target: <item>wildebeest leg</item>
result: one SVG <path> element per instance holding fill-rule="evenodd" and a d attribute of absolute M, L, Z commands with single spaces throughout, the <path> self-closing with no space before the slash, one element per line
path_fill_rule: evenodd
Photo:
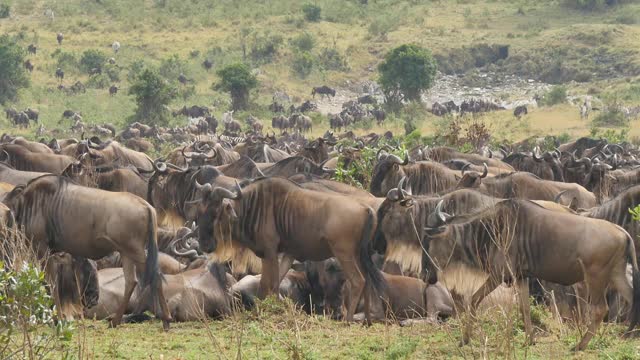
<path fill-rule="evenodd" d="M 529 293 L 529 289 L 528 278 L 517 281 L 519 302 L 520 307 L 523 317 L 524 326 L 527 337 L 527 343 L 531 345 L 535 343 L 534 331 L 532 326 L 530 312 Z"/>
<path fill-rule="evenodd" d="M 163 281 L 159 279 L 158 284 L 158 290 L 157 288 L 158 295 L 158 299 L 161 311 L 162 312 L 163 328 L 166 332 L 169 330 L 170 325 L 169 325 L 172 320 L 171 315 L 165 296 L 163 292 Z"/>
<path fill-rule="evenodd" d="M 366 285 L 365 280 L 360 269 L 354 261 L 346 259 L 342 259 L 337 256 L 336 255 L 343 269 L 346 278 L 350 285 L 350 296 L 349 303 L 347 304 L 347 310 L 346 321 L 351 322 L 353 321 L 353 317 L 357 308 L 358 303 L 362 296 L 365 285 Z"/>
<path fill-rule="evenodd" d="M 258 294 L 258 298 L 262 299 L 266 298 L 268 295 L 276 293 L 277 295 L 279 284 L 278 282 L 279 278 L 279 264 L 277 254 L 265 254 L 265 256 L 262 260 L 262 272 Z"/>
<path fill-rule="evenodd" d="M 287 254 L 283 254 L 282 257 L 279 262 L 279 280 L 278 287 L 290 269 L 295 259 L 292 255 Z"/>
<path fill-rule="evenodd" d="M 600 287 L 596 289 L 590 288 L 591 316 L 592 314 L 591 322 L 589 325 L 588 330 L 583 337 L 578 345 L 573 349 L 576 351 L 584 350 L 594 335 L 607 312 L 606 298 L 604 289 Z"/>
<path fill-rule="evenodd" d="M 126 257 L 122 257 L 122 262 L 125 281 L 125 287 L 124 296 L 120 305 L 111 321 L 111 327 L 115 327 L 119 325 L 125 312 L 127 308 L 132 294 L 138 282 L 135 269 L 135 264 L 130 258 Z"/>
<path fill-rule="evenodd" d="M 483 299 L 497 288 L 500 283 L 496 276 L 489 275 L 489 276 L 483 285 L 473 294 L 470 305 L 469 318 L 463 332 L 463 337 L 462 341 L 460 345 L 464 345 L 468 344 L 471 334 L 473 326 L 473 322 L 475 318 L 476 314 L 476 310 L 479 305 Z"/>

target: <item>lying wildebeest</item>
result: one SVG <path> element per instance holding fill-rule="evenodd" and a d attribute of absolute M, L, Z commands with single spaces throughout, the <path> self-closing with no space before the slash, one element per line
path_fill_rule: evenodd
<path fill-rule="evenodd" d="M 234 246 L 249 247 L 262 261 L 262 275 L 260 289 L 260 297 L 277 292 L 279 284 L 294 260 L 322 260 L 333 256 L 338 259 L 349 281 L 353 295 L 347 309 L 347 320 L 352 321 L 357 304 L 363 293 L 367 310 L 367 320 L 370 320 L 368 309 L 370 296 L 384 293 L 384 279 L 371 260 L 370 243 L 376 224 L 375 214 L 372 209 L 346 197 L 306 190 L 288 180 L 279 178 L 264 178 L 255 181 L 243 189 L 238 188 L 235 192 L 209 185 L 200 185 L 203 198 L 193 203 L 192 211 L 197 214 L 200 246 L 204 252 L 220 251 L 226 247 L 233 246 L 214 231 L 222 214 L 236 218 L 232 223 L 231 234 L 227 234 Z M 279 252 L 283 254 L 281 261 L 277 260 Z"/>
<path fill-rule="evenodd" d="M 301 307 L 306 313 L 311 314 L 312 312 L 321 313 L 321 304 L 315 303 L 310 299 L 311 293 L 311 286 L 304 272 L 292 270 L 289 270 L 283 279 L 279 286 L 279 295 L 290 300 L 296 305 Z M 261 275 L 247 275 L 232 286 L 230 290 L 236 300 L 241 302 L 245 309 L 251 309 L 255 307 L 255 300 L 258 296 Z"/>
<path fill-rule="evenodd" d="M 49 256 L 46 263 L 45 272 L 47 280 L 52 289 L 52 293 L 57 312 L 61 319 L 72 319 L 82 317 L 84 308 L 91 308 L 98 304 L 99 298 L 99 287 L 96 267 L 94 262 L 85 258 L 71 255 L 67 253 L 56 253 Z"/>
<path fill-rule="evenodd" d="M 486 281 L 473 295 L 470 306 L 471 317 L 475 317 L 476 306 L 503 281 L 517 283 L 520 306 L 529 343 L 535 342 L 530 316 L 528 279 L 533 277 L 567 286 L 584 281 L 587 286 L 592 317 L 587 331 L 575 349 L 584 350 L 594 334 L 607 311 L 606 292 L 609 286 L 618 291 L 627 302 L 632 305 L 631 320 L 628 332 L 635 328 L 640 318 L 640 278 L 633 241 L 624 229 L 602 220 L 590 219 L 567 213 L 552 212 L 528 200 L 504 200 L 493 207 L 471 215 L 453 217 L 441 211 L 442 203 L 438 204 L 425 229 L 423 263 L 430 284 L 437 282 L 437 270 L 446 268 L 448 264 L 459 262 L 483 271 L 489 275 Z M 468 343 L 473 325 L 469 322 L 463 332 L 463 344 Z M 627 262 L 631 263 L 633 272 L 633 288 L 626 277 Z"/>
<path fill-rule="evenodd" d="M 386 193 L 397 185 L 401 178 L 408 177 L 408 184 L 411 188 L 414 194 L 432 194 L 449 190 L 455 187 L 458 181 L 459 176 L 457 171 L 452 170 L 441 164 L 436 162 L 423 162 L 409 163 L 408 155 L 406 153 L 404 161 L 392 154 L 390 155 L 378 150 L 378 161 L 374 168 L 370 188 L 371 193 L 375 196 L 382 197 L 388 194 Z"/>
<path fill-rule="evenodd" d="M 322 96 L 320 97 L 328 96 L 335 97 L 336 93 L 337 92 L 333 89 L 325 85 L 318 87 L 313 87 L 311 93 L 314 99 L 316 94 L 320 94 Z"/>
<path fill-rule="evenodd" d="M 63 251 L 73 255 L 93 259 L 101 258 L 116 250 L 122 255 L 125 276 L 125 285 L 124 298 L 111 322 L 113 326 L 119 325 L 131 295 L 137 284 L 136 273 L 143 275 L 141 282 L 143 288 L 150 287 L 151 298 L 155 301 L 156 293 L 159 298 L 164 328 L 168 329 L 171 319 L 162 290 L 162 284 L 157 265 L 158 252 L 156 240 L 156 219 L 155 210 L 146 202 L 133 194 L 109 192 L 77 185 L 65 178 L 53 175 L 44 175 L 14 189 L 5 199 L 5 203 L 14 213 L 17 224 L 24 228 L 25 235 L 32 240 L 34 248 L 41 256 L 48 251 Z"/>
<path fill-rule="evenodd" d="M 440 283 L 433 284 L 428 286 L 421 280 L 416 278 L 382 273 L 387 285 L 387 291 L 379 297 L 372 299 L 372 318 L 378 321 L 383 321 L 389 319 L 399 320 L 419 318 L 427 318 L 432 321 L 440 317 L 445 318 L 455 314 L 453 299 L 448 290 Z M 333 258 L 320 262 L 305 262 L 307 276 L 311 286 L 314 303 L 320 303 L 325 313 L 331 313 L 334 319 L 338 319 L 341 312 L 342 304 L 350 301 L 350 290 L 345 285 L 345 278 L 338 262 Z"/>
<path fill-rule="evenodd" d="M 234 280 L 230 275 L 226 274 L 222 264 L 212 263 L 205 268 L 196 269 L 173 275 L 164 275 L 163 295 L 168 301 L 169 306 L 168 310 L 171 318 L 177 321 L 201 321 L 210 318 L 219 318 L 230 314 L 232 309 L 232 300 L 228 291 Z M 122 290 L 126 282 L 126 277 L 121 268 L 109 268 L 98 271 L 98 277 L 100 284 L 100 299 L 97 306 L 85 311 L 85 316 L 92 318 L 102 319 L 106 318 L 117 309 L 123 298 Z M 134 316 L 148 310 L 153 311 L 154 305 L 146 299 L 141 299 L 138 290 L 132 295 L 130 303 L 126 310 L 127 313 L 135 312 Z"/>

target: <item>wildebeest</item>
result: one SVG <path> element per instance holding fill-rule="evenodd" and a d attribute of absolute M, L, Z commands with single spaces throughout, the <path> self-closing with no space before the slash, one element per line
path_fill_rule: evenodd
<path fill-rule="evenodd" d="M 233 243 L 249 248 L 262 260 L 261 297 L 276 292 L 281 281 L 294 260 L 322 260 L 333 256 L 338 259 L 351 286 L 353 295 L 347 309 L 347 320 L 352 321 L 357 304 L 364 292 L 364 297 L 369 321 L 368 307 L 370 296 L 384 292 L 384 279 L 371 260 L 369 248 L 376 222 L 375 215 L 372 209 L 342 196 L 305 190 L 289 180 L 278 178 L 263 178 L 255 181 L 243 189 L 237 188 L 235 192 L 209 185 L 202 185 L 202 198 L 194 206 L 197 212 L 200 247 L 205 252 L 218 251 L 231 245 L 213 231 L 222 213 L 235 214 L 230 236 Z M 282 261 L 278 260 L 278 253 L 283 253 Z"/>
<path fill-rule="evenodd" d="M 213 64 L 209 59 L 205 59 L 202 64 L 203 67 L 208 71 L 212 68 Z"/>
<path fill-rule="evenodd" d="M 281 134 L 286 130 L 290 128 L 290 124 L 289 119 L 285 116 L 281 114 L 272 118 L 272 128 L 275 129 L 279 129 Z"/>
<path fill-rule="evenodd" d="M 41 254 L 48 250 L 68 252 L 73 255 L 93 259 L 98 259 L 114 251 L 120 252 L 122 258 L 125 275 L 125 295 L 111 323 L 114 327 L 119 325 L 131 295 L 137 284 L 136 273 L 143 275 L 141 282 L 143 288 L 149 287 L 152 300 L 157 294 L 161 310 L 164 328 L 168 329 L 171 318 L 162 291 L 162 284 L 157 265 L 158 252 L 156 240 L 156 219 L 155 210 L 146 202 L 137 196 L 126 193 L 115 193 L 76 185 L 66 178 L 53 175 L 44 175 L 16 188 L 6 197 L 5 202 L 14 213 L 18 224 L 25 228 L 25 233 L 33 242 L 35 248 Z"/>
<path fill-rule="evenodd" d="M 13 117 L 12 119 L 14 124 L 19 127 L 25 127 L 23 128 L 29 127 L 29 117 L 26 112 L 20 111 L 22 112 L 17 112 Z"/>
<path fill-rule="evenodd" d="M 109 91 L 109 95 L 113 96 L 116 95 L 119 89 L 118 86 L 114 85 L 112 85 L 111 87 L 110 85 Z"/>
<path fill-rule="evenodd" d="M 458 181 L 458 173 L 439 163 L 433 162 L 422 162 L 410 163 L 406 154 L 404 161 L 392 154 L 390 155 L 379 150 L 378 157 L 378 161 L 374 168 L 370 188 L 371 193 L 375 196 L 381 197 L 386 196 L 388 191 L 394 188 L 399 182 L 401 178 L 408 177 L 408 184 L 411 188 L 414 194 L 432 194 L 444 191 L 449 190 L 455 187 Z"/>
<path fill-rule="evenodd" d="M 521 153 L 515 153 L 505 157 L 503 161 L 514 167 L 515 170 L 529 172 L 539 177 L 544 180 L 550 180 L 564 182 L 564 177 L 562 165 L 559 159 L 559 151 L 555 152 L 547 152 L 541 157 L 534 151 L 531 156 Z"/>
<path fill-rule="evenodd" d="M 233 278 L 226 274 L 222 264 L 212 263 L 203 268 L 195 269 L 172 275 L 163 275 L 165 282 L 163 288 L 164 296 L 168 301 L 168 309 L 172 319 L 179 322 L 188 321 L 202 321 L 208 318 L 218 318 L 230 314 L 232 309 L 232 300 L 228 289 L 233 283 Z M 85 316 L 92 318 L 104 319 L 116 310 L 122 301 L 122 291 L 125 281 L 125 277 L 122 268 L 109 268 L 98 271 L 98 276 L 100 283 L 100 299 L 98 305 L 85 311 Z M 132 296 L 127 312 L 136 312 L 132 315 L 137 315 L 147 310 L 153 311 L 154 307 L 147 299 L 140 299 L 138 290 Z"/>
<path fill-rule="evenodd" d="M 60 81 L 62 81 L 64 78 L 64 72 L 61 68 L 57 68 L 55 72 L 55 77 Z"/>
<path fill-rule="evenodd" d="M 114 41 L 111 46 L 113 51 L 117 54 L 119 51 L 121 47 L 120 43 L 118 41 Z"/>
<path fill-rule="evenodd" d="M 8 164 L 4 162 L 0 162 L 0 182 L 15 185 L 26 184 L 31 180 L 46 174 L 45 172 L 35 172 L 23 171 L 17 170 Z"/>
<path fill-rule="evenodd" d="M 36 55 L 37 51 L 37 49 L 36 45 L 33 44 L 29 44 L 27 48 L 28 53 L 34 55 Z"/>
<path fill-rule="evenodd" d="M 543 180 L 530 173 L 522 172 L 517 172 L 509 174 L 503 174 L 490 178 L 484 178 L 487 174 L 480 174 L 470 171 L 465 173 L 457 186 L 459 188 L 473 188 L 486 194 L 499 198 L 518 198 L 522 199 L 554 201 L 559 193 L 563 191 L 570 191 L 576 199 L 576 206 L 587 209 L 596 206 L 596 196 L 578 184 L 553 181 Z"/>
<path fill-rule="evenodd" d="M 308 132 L 312 131 L 313 123 L 310 117 L 302 114 L 297 113 L 291 115 L 289 119 L 289 123 L 292 128 L 294 128 L 300 132 Z"/>
<path fill-rule="evenodd" d="M 45 172 L 59 175 L 71 164 L 77 163 L 77 160 L 69 156 L 47 153 L 35 153 L 20 145 L 10 144 L 5 144 L 0 146 L 0 153 L 4 153 L 6 158 L 2 160 L 16 169 L 16 170 L 38 172 Z"/>
<path fill-rule="evenodd" d="M 322 97 L 327 96 L 335 97 L 336 92 L 335 89 L 333 89 L 325 85 L 318 87 L 313 87 L 311 93 L 314 98 L 316 94 L 320 94 Z"/>
<path fill-rule="evenodd" d="M 530 316 L 528 279 L 533 277 L 567 286 L 585 281 L 587 285 L 592 318 L 588 329 L 575 349 L 583 351 L 595 333 L 607 310 L 605 297 L 608 286 L 617 290 L 628 303 L 633 305 L 629 332 L 635 328 L 640 318 L 640 278 L 633 241 L 624 229 L 602 220 L 590 219 L 567 213 L 552 212 L 528 200 L 504 200 L 493 207 L 471 215 L 453 217 L 441 211 L 441 203 L 436 207 L 425 230 L 423 262 L 430 283 L 437 281 L 437 269 L 445 269 L 449 263 L 459 262 L 486 272 L 489 276 L 481 288 L 474 293 L 470 305 L 471 317 L 475 316 L 476 306 L 503 281 L 516 283 L 528 341 L 533 344 L 534 336 Z M 463 332 L 463 344 L 468 343 L 473 325 L 469 322 Z M 626 278 L 627 262 L 633 266 L 633 288 Z M 584 238 L 586 232 L 590 237 Z"/>
<path fill-rule="evenodd" d="M 33 71 L 34 67 L 34 66 L 29 58 L 28 61 L 27 59 L 23 64 L 24 68 L 31 73 Z"/>
<path fill-rule="evenodd" d="M 523 116 L 528 114 L 527 106 L 525 105 L 520 105 L 515 108 L 513 113 L 515 117 L 519 119 Z"/>
<path fill-rule="evenodd" d="M 193 118 L 209 116 L 211 111 L 205 106 L 191 105 L 193 106 L 188 107 L 185 105 L 180 109 L 171 113 L 175 117 L 179 115 L 187 116 L 188 117 Z"/>
<path fill-rule="evenodd" d="M 27 114 L 28 118 L 36 123 L 38 123 L 39 119 L 39 111 L 36 109 L 27 108 L 24 112 Z"/>
<path fill-rule="evenodd" d="M 61 45 L 64 38 L 64 35 L 62 33 L 58 32 L 56 35 L 56 39 L 58 43 L 58 45 Z"/>
<path fill-rule="evenodd" d="M 7 108 L 5 108 L 5 113 L 6 119 L 11 120 L 16 116 L 18 112 L 15 108 L 9 107 Z"/>

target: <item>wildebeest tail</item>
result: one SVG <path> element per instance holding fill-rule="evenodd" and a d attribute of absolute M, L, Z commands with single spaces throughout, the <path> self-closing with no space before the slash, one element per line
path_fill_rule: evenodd
<path fill-rule="evenodd" d="M 153 209 L 149 205 L 148 210 L 148 237 L 146 246 L 147 254 L 144 273 L 142 281 L 142 289 L 145 289 L 148 285 L 149 287 L 152 303 L 157 304 L 158 293 L 157 295 L 159 281 L 162 281 L 162 276 L 159 271 L 158 260 L 158 252 L 156 228 L 155 214 Z"/>
<path fill-rule="evenodd" d="M 368 207 L 367 212 L 367 219 L 362 234 L 362 238 L 359 245 L 359 258 L 360 266 L 366 281 L 366 286 L 369 286 L 375 292 L 371 295 L 383 296 L 386 289 L 386 283 L 381 271 L 377 269 L 371 257 L 372 253 L 372 240 L 376 226 L 376 216 L 372 209 Z"/>
<path fill-rule="evenodd" d="M 637 325 L 640 320 L 640 273 L 638 266 L 635 247 L 632 239 L 630 235 L 625 232 L 627 239 L 627 244 L 626 248 L 627 260 L 632 266 L 632 282 L 633 290 L 632 305 L 630 317 L 630 323 L 629 327 L 627 331 L 632 331 Z"/>

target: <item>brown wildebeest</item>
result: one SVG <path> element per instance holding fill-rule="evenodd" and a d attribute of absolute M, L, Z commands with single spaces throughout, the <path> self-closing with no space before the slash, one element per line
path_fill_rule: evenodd
<path fill-rule="evenodd" d="M 458 181 L 458 172 L 450 169 L 442 164 L 435 162 L 422 162 L 410 163 L 406 153 L 404 161 L 395 155 L 383 153 L 381 149 L 378 153 L 378 160 L 374 168 L 371 181 L 370 190 L 373 195 L 380 197 L 386 196 L 389 190 L 393 189 L 403 177 L 407 177 L 409 186 L 414 194 L 425 195 L 432 194 L 449 190 L 455 187 Z"/>
<path fill-rule="evenodd" d="M 23 63 L 24 67 L 27 71 L 31 73 L 34 69 L 34 65 L 32 63 L 30 59 L 28 59 Z"/>
<path fill-rule="evenodd" d="M 163 288 L 164 297 L 168 299 L 170 316 L 177 321 L 193 321 L 204 320 L 208 317 L 219 318 L 230 314 L 232 300 L 228 290 L 235 280 L 225 272 L 223 264 L 211 263 L 205 268 L 196 269 L 173 275 L 163 275 L 166 282 Z M 101 319 L 106 318 L 117 308 L 123 299 L 122 289 L 126 282 L 126 277 L 121 268 L 108 268 L 98 271 L 98 276 L 100 284 L 100 299 L 98 305 L 86 311 L 84 316 Z M 132 296 L 130 305 L 126 310 L 127 314 L 133 312 L 139 313 L 148 310 L 153 310 L 154 306 L 148 300 L 140 298 L 140 294 L 137 290 Z"/>
<path fill-rule="evenodd" d="M 134 195 L 126 193 L 116 193 L 80 186 L 63 177 L 52 175 L 44 175 L 14 189 L 5 199 L 7 206 L 14 212 L 17 224 L 24 228 L 26 236 L 32 240 L 35 250 L 41 255 L 49 251 L 64 251 L 73 255 L 93 259 L 104 257 L 114 251 L 121 252 L 125 277 L 125 285 L 124 298 L 111 322 L 112 327 L 119 325 L 132 294 L 138 283 L 137 274 L 142 275 L 141 284 L 143 289 L 149 288 L 151 298 L 155 301 L 158 296 L 164 326 L 167 330 L 171 319 L 162 289 L 162 282 L 158 269 L 158 253 L 156 235 L 157 224 L 155 210 L 144 200 Z"/>
<path fill-rule="evenodd" d="M 381 274 L 375 267 L 370 256 L 370 243 L 376 224 L 375 214 L 371 208 L 343 196 L 306 190 L 285 178 L 260 178 L 243 189 L 238 186 L 235 193 L 223 188 L 197 184 L 202 194 L 202 198 L 189 204 L 192 208 L 186 211 L 196 213 L 199 232 L 200 248 L 205 252 L 219 252 L 230 246 L 249 247 L 262 261 L 262 275 L 260 289 L 260 297 L 277 292 L 279 284 L 294 260 L 323 260 L 335 255 L 343 269 L 354 294 L 347 308 L 347 321 L 352 321 L 359 299 L 364 295 L 367 318 L 369 322 L 369 297 L 382 293 L 385 285 Z M 223 215 L 232 218 L 231 241 L 224 241 L 217 232 Z M 282 261 L 278 259 L 278 253 L 283 253 Z"/>
<path fill-rule="evenodd" d="M 114 85 L 112 85 L 109 89 L 109 95 L 112 96 L 116 95 L 119 89 L 118 86 Z"/>
<path fill-rule="evenodd" d="M 79 163 L 73 158 L 68 156 L 48 153 L 35 153 L 20 145 L 8 144 L 0 146 L 0 151 L 6 156 L 2 160 L 16 169 L 16 170 L 34 172 L 45 172 L 60 175 L 69 165 Z"/>
<path fill-rule="evenodd" d="M 430 284 L 437 282 L 437 270 L 444 269 L 451 263 L 459 262 L 485 272 L 489 275 L 486 281 L 473 295 L 470 306 L 471 317 L 474 317 L 478 304 L 504 281 L 516 283 L 528 341 L 533 344 L 534 336 L 530 316 L 528 279 L 533 277 L 567 286 L 584 281 L 588 290 L 592 318 L 587 331 L 575 349 L 584 350 L 594 334 L 607 311 L 606 292 L 609 287 L 616 290 L 632 307 L 629 331 L 634 330 L 640 318 L 640 278 L 633 241 L 627 232 L 619 226 L 597 219 L 591 219 L 568 213 L 552 212 L 529 200 L 503 200 L 494 206 L 474 214 L 454 218 L 441 211 L 442 203 L 438 204 L 425 229 L 423 263 Z M 473 325 L 469 322 L 463 332 L 463 344 L 468 343 Z M 628 261 L 632 266 L 633 288 L 626 277 Z"/>
<path fill-rule="evenodd" d="M 438 147 L 431 149 L 425 149 L 426 155 L 434 161 L 443 162 L 447 160 L 462 159 L 466 160 L 471 163 L 480 166 L 486 163 L 489 167 L 502 169 L 508 172 L 514 171 L 513 167 L 499 159 L 487 157 L 480 155 L 463 153 L 451 148 L 445 147 Z"/>
<path fill-rule="evenodd" d="M 4 162 L 0 162 L 0 182 L 7 183 L 15 186 L 16 185 L 25 184 L 33 179 L 48 174 L 43 172 L 35 172 L 23 171 L 17 170 L 8 164 Z"/>
<path fill-rule="evenodd" d="M 56 35 L 56 39 L 58 43 L 58 45 L 61 45 L 64 38 L 64 35 L 62 33 L 58 32 Z"/>
<path fill-rule="evenodd" d="M 457 186 L 459 188 L 472 188 L 489 195 L 498 198 L 518 198 L 522 199 L 554 201 L 557 195 L 563 191 L 570 191 L 576 198 L 576 205 L 580 208 L 586 209 L 594 207 L 597 203 L 595 195 L 587 190 L 583 187 L 577 184 L 543 180 L 530 173 L 524 172 L 517 172 L 509 174 L 503 174 L 490 178 L 484 178 L 487 174 L 480 174 L 470 171 L 464 174 Z"/>
<path fill-rule="evenodd" d="M 54 154 L 53 150 L 45 144 L 38 142 L 30 141 L 22 137 L 17 137 L 9 143 L 22 146 L 26 148 L 30 151 L 36 153 L 41 153 Z"/>

